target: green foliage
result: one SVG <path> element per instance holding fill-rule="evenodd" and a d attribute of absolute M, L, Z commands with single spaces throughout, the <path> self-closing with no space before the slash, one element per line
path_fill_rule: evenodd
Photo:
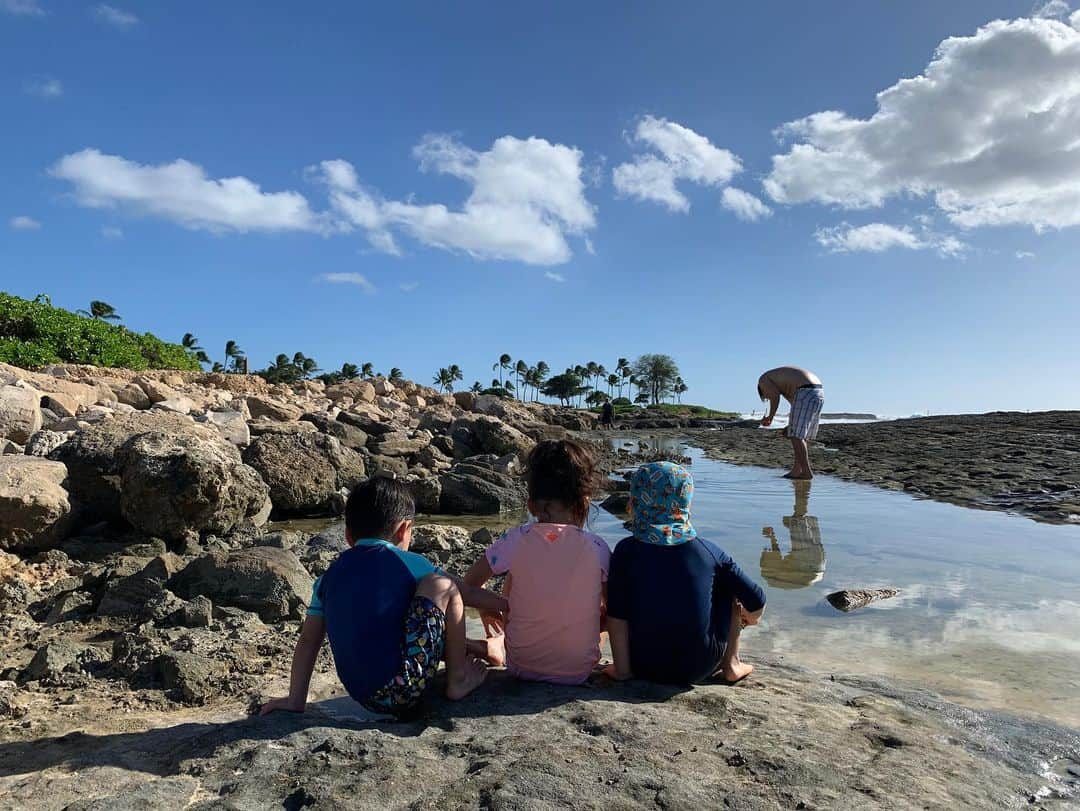
<path fill-rule="evenodd" d="M 110 324 L 102 318 L 87 318 L 51 305 L 47 297 L 40 296 L 32 302 L 0 291 L 0 361 L 21 367 L 34 368 L 53 363 L 73 363 L 136 369 L 152 368 L 198 370 L 200 364 L 180 345 L 166 342 L 149 333 L 139 334 L 120 326 Z"/>
<path fill-rule="evenodd" d="M 513 395 L 503 387 L 497 386 L 484 389 L 482 389 L 478 392 L 474 391 L 474 393 L 487 395 L 491 395 L 505 399 L 513 399 Z"/>

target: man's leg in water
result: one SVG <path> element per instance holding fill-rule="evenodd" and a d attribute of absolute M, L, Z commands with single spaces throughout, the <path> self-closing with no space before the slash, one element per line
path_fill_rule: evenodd
<path fill-rule="evenodd" d="M 454 581 L 443 575 L 433 574 L 421 579 L 414 595 L 426 597 L 444 612 L 446 620 L 443 657 L 446 664 L 448 681 L 446 691 L 447 697 L 453 700 L 465 697 L 483 682 L 486 676 L 486 666 L 466 651 L 464 604 L 460 593 Z"/>
<path fill-rule="evenodd" d="M 786 477 L 796 479 L 811 479 L 813 474 L 808 455 L 808 444 L 807 440 L 791 436 L 790 440 L 792 444 L 795 459 L 795 463 L 791 471 Z"/>
<path fill-rule="evenodd" d="M 715 674 L 731 685 L 747 677 L 753 670 L 753 665 L 741 662 L 739 658 L 739 643 L 742 627 L 742 609 L 737 600 L 732 599 L 731 620 L 726 647 L 720 665 Z"/>

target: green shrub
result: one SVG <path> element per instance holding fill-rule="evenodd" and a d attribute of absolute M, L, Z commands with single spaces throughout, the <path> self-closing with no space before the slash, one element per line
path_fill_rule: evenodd
<path fill-rule="evenodd" d="M 134 369 L 161 368 L 198 370 L 202 367 L 182 346 L 165 342 L 153 335 L 135 333 L 123 327 L 80 315 L 52 306 L 44 296 L 31 301 L 0 292 L 0 361 L 25 368 L 34 368 L 53 363 L 73 363 Z"/>

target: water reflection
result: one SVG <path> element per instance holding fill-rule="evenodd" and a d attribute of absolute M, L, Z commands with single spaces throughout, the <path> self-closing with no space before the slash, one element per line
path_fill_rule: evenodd
<path fill-rule="evenodd" d="M 808 514 L 809 500 L 812 481 L 793 481 L 795 500 L 792 515 L 782 517 L 783 526 L 789 531 L 790 551 L 785 555 L 772 525 L 763 527 L 762 533 L 771 545 L 762 551 L 760 559 L 761 575 L 769 586 L 782 589 L 799 589 L 807 587 L 821 580 L 825 570 L 825 555 L 818 518 Z"/>

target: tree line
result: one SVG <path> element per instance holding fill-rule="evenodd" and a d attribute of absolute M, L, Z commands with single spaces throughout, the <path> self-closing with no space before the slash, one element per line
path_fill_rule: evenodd
<path fill-rule="evenodd" d="M 632 362 L 625 358 L 619 358 L 611 371 L 595 361 L 568 367 L 562 373 L 552 375 L 549 364 L 542 360 L 532 364 L 503 353 L 491 367 L 497 374 L 486 387 L 477 379 L 469 391 L 536 401 L 542 395 L 565 404 L 597 406 L 609 401 L 619 404 L 659 404 L 667 401 L 678 402 L 688 389 L 676 362 L 669 354 L 644 353 Z M 312 378 L 331 384 L 354 379 L 372 379 L 377 376 L 372 363 L 344 363 L 339 371 L 322 372 L 315 360 L 297 351 L 291 357 L 282 352 L 266 368 L 253 372 L 271 383 L 289 384 Z M 223 361 L 213 361 L 192 333 L 186 333 L 180 342 L 185 351 L 197 363 L 211 365 L 214 372 L 248 372 L 247 356 L 234 339 L 226 342 Z M 464 379 L 463 371 L 456 363 L 438 369 L 432 380 L 434 386 L 446 393 L 453 393 L 456 384 Z M 90 310 L 78 312 L 97 320 L 119 320 L 119 316 L 110 304 L 96 300 L 91 302 Z M 392 382 L 403 380 L 403 372 L 396 366 L 383 376 Z"/>

